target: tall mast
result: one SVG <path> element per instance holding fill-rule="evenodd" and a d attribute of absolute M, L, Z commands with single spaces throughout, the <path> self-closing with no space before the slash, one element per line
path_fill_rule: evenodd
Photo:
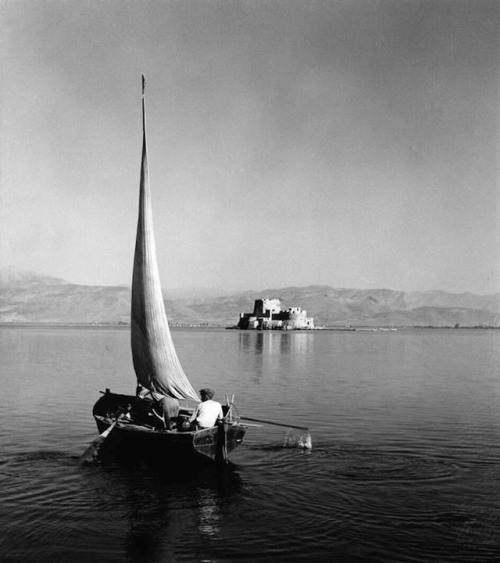
<path fill-rule="evenodd" d="M 145 79 L 143 74 L 142 79 L 142 113 L 143 139 L 140 182 L 139 208 L 133 270 L 131 316 L 131 344 L 134 368 L 138 383 L 150 391 L 163 395 L 168 395 L 181 399 L 190 399 L 199 400 L 180 363 L 173 343 L 164 306 L 158 266 L 153 224 L 146 139 Z"/>

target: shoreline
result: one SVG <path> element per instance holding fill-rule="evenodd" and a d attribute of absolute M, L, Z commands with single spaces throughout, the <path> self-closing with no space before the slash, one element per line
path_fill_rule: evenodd
<path fill-rule="evenodd" d="M 363 325 L 352 327 L 330 326 L 316 327 L 312 329 L 276 330 L 240 329 L 234 326 L 214 325 L 210 325 L 206 323 L 194 324 L 179 324 L 169 324 L 171 329 L 195 329 L 212 330 L 216 329 L 235 330 L 242 332 L 256 332 L 311 333 L 328 331 L 347 332 L 395 332 L 399 330 L 420 330 L 425 329 L 444 330 L 469 330 L 473 329 L 482 330 L 499 330 L 500 326 L 488 326 L 474 325 L 452 326 L 448 325 L 436 326 L 427 325 L 391 326 L 377 326 Z M 130 324 L 124 323 L 75 323 L 41 322 L 0 322 L 0 327 L 9 328 L 67 328 L 104 329 L 108 328 L 119 329 L 130 329 Z"/>

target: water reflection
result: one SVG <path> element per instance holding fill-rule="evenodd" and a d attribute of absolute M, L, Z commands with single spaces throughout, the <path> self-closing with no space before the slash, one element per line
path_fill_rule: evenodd
<path fill-rule="evenodd" d="M 245 352 L 247 353 L 253 347 L 251 342 L 254 336 L 254 335 L 250 333 L 245 331 L 246 332 L 239 332 L 238 337 L 239 352 Z"/>
<path fill-rule="evenodd" d="M 240 478 L 232 465 L 225 473 L 219 474 L 211 467 L 184 475 L 177 473 L 165 473 L 163 469 L 143 464 L 132 468 L 116 466 L 100 475 L 110 482 L 105 485 L 110 504 L 121 506 L 128 520 L 128 529 L 125 540 L 127 560 L 136 562 L 153 561 L 170 561 L 174 555 L 173 550 L 177 553 L 182 552 L 185 557 L 193 557 L 203 546 L 203 540 L 210 541 L 221 539 L 221 506 L 227 506 L 238 501 L 241 484 Z M 102 482 L 99 486 L 102 495 Z"/>
<path fill-rule="evenodd" d="M 281 353 L 290 353 L 298 355 L 304 355 L 310 352 L 313 335 L 310 333 L 297 332 L 293 333 L 288 332 L 281 334 Z"/>
<path fill-rule="evenodd" d="M 220 512 L 220 505 L 218 496 L 215 494 L 213 489 L 206 487 L 200 487 L 197 489 L 198 495 L 198 517 L 199 519 L 198 528 L 201 535 L 210 538 L 216 538 L 220 533 L 220 521 L 221 517 Z"/>
<path fill-rule="evenodd" d="M 277 373 L 280 378 L 286 377 L 289 371 L 298 367 L 302 370 L 307 363 L 309 356 L 312 352 L 313 334 L 309 333 L 293 331 L 286 332 L 278 331 L 241 331 L 238 339 L 240 355 L 238 359 L 241 371 L 246 371 L 254 384 L 258 385 L 262 382 L 263 376 L 274 378 Z"/>
<path fill-rule="evenodd" d="M 314 335 L 312 333 L 271 331 L 266 332 L 258 331 L 253 332 L 249 331 L 243 331 L 239 333 L 239 351 L 245 353 L 251 353 L 256 355 L 295 354 L 305 354 L 309 353 Z"/>
<path fill-rule="evenodd" d="M 263 354 L 263 333 L 258 333 L 240 332 L 238 342 L 240 354 L 238 356 L 239 370 L 242 372 L 248 370 L 252 383 L 257 385 L 261 382 L 263 371 L 263 364 L 262 360 Z"/>

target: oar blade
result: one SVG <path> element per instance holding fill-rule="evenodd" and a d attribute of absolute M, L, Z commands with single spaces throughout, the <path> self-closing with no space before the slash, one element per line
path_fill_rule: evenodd
<path fill-rule="evenodd" d="M 124 415 L 120 414 L 107 429 L 102 432 L 90 445 L 80 457 L 79 460 L 80 463 L 89 463 L 97 459 L 100 449 L 107 437 L 111 432 L 118 422 Z"/>
<path fill-rule="evenodd" d="M 312 440 L 311 436 L 309 432 L 298 432 L 295 430 L 289 430 L 285 436 L 284 445 L 285 448 L 300 448 L 308 450 L 312 450 Z"/>
<path fill-rule="evenodd" d="M 97 459 L 101 446 L 105 439 L 106 438 L 100 435 L 90 444 L 84 452 L 79 458 L 79 463 L 83 464 L 92 462 Z"/>

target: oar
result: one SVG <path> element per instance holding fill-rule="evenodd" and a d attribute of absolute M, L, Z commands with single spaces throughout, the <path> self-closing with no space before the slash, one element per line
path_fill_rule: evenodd
<path fill-rule="evenodd" d="M 255 422 L 266 424 L 268 424 L 285 427 L 296 429 L 300 430 L 309 431 L 309 429 L 305 427 L 296 426 L 288 424 L 284 424 L 271 421 L 246 417 L 240 417 L 241 420 L 245 420 Z"/>
<path fill-rule="evenodd" d="M 114 428 L 121 418 L 125 416 L 125 413 L 121 413 L 113 422 L 110 426 L 106 429 L 96 438 L 79 458 L 79 463 L 85 463 L 89 461 L 95 457 L 100 447 L 104 441 Z"/>
<path fill-rule="evenodd" d="M 312 441 L 310 433 L 308 428 L 266 420 L 258 419 L 247 417 L 240 417 L 241 420 L 273 425 L 283 427 L 290 428 L 303 431 L 303 433 L 297 437 L 290 437 L 289 435 L 285 438 L 284 447 L 290 446 L 293 447 L 299 447 L 307 449 L 312 449 Z"/>

